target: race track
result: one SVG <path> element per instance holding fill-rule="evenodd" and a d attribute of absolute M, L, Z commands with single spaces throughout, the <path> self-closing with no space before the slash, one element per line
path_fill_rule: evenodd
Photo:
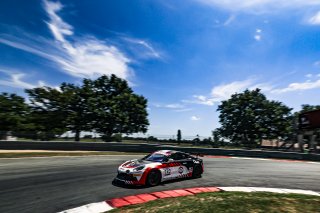
<path fill-rule="evenodd" d="M 66 157 L 15 159 L 0 159 L 0 212 L 13 213 L 19 212 L 32 213 L 51 213 L 75 207 L 89 203 L 122 196 L 172 189 L 200 186 L 239 186 L 272 187 L 313 190 L 320 192 L 320 163 L 313 164 L 304 162 L 266 161 L 253 159 L 213 158 L 204 158 L 205 172 L 201 179 L 190 179 L 166 183 L 150 188 L 126 188 L 112 185 L 112 181 L 116 175 L 116 171 L 119 164 L 126 160 L 140 157 L 138 156 L 90 156 L 88 157 Z"/>

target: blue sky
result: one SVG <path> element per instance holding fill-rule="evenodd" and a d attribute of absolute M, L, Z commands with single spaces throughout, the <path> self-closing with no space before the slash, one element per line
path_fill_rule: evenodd
<path fill-rule="evenodd" d="M 149 0 L 79 1 L 1 0 L 0 5 L 0 92 L 14 92 L 25 96 L 23 89 L 46 85 L 54 88 L 64 81 L 80 84 L 82 78 L 96 78 L 103 74 L 115 74 L 129 81 L 135 92 L 148 98 L 148 106 L 150 125 L 148 135 L 176 135 L 177 130 L 181 128 L 183 136 L 210 136 L 212 130 L 219 126 L 217 108 L 221 100 L 228 99 L 231 94 L 247 89 L 261 88 L 268 98 L 281 101 L 298 111 L 301 104 L 319 104 L 320 72 L 320 0 L 195 0 Z"/>

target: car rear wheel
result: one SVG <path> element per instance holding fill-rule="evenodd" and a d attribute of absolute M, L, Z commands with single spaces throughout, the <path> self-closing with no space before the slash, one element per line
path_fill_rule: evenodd
<path fill-rule="evenodd" d="M 202 171 L 202 169 L 200 165 L 195 165 L 193 169 L 192 177 L 194 178 L 198 178 L 201 177 Z"/>
<path fill-rule="evenodd" d="M 155 186 L 159 184 L 161 181 L 161 175 L 160 171 L 156 170 L 151 170 L 148 175 L 147 179 L 146 183 L 147 181 L 147 185 L 151 186 Z"/>

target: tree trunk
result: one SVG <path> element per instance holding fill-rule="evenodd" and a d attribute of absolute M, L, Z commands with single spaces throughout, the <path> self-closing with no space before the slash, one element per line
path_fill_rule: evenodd
<path fill-rule="evenodd" d="M 107 142 L 111 142 L 112 140 L 112 132 L 106 132 L 102 137 L 103 141 Z"/>
<path fill-rule="evenodd" d="M 75 133 L 75 141 L 78 142 L 80 141 L 80 133 L 81 131 L 80 130 L 76 130 Z"/>
<path fill-rule="evenodd" d="M 7 140 L 8 132 L 9 131 L 0 131 L 0 140 Z"/>

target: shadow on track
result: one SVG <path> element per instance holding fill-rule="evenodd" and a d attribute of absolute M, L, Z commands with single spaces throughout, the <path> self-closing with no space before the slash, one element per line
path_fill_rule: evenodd
<path fill-rule="evenodd" d="M 111 184 L 117 187 L 129 189 L 136 189 L 151 188 L 156 186 L 141 185 L 133 185 L 125 184 L 124 182 L 114 179 Z M 181 182 L 189 180 L 201 178 L 202 177 L 194 178 L 190 177 L 188 178 L 178 179 L 165 181 L 161 183 L 158 185 L 157 186 L 166 186 L 164 185 L 174 183 L 178 182 Z"/>

